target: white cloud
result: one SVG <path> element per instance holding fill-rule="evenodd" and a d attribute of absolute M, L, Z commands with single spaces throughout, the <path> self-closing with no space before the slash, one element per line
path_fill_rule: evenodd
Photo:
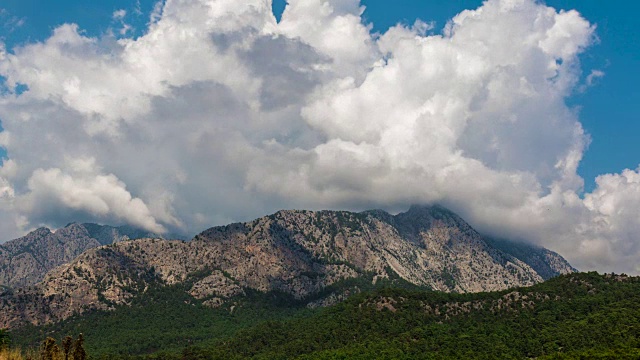
<path fill-rule="evenodd" d="M 349 76 L 358 79 L 362 77 L 369 66 L 375 62 L 377 54 L 370 33 L 371 28 L 363 24 L 360 17 L 364 10 L 358 0 L 289 0 L 278 26 L 278 32 L 292 38 L 298 38 L 310 45 L 323 54 L 328 56 L 333 60 L 333 64 L 327 68 L 342 76 Z"/>
<path fill-rule="evenodd" d="M 155 221 L 146 204 L 140 198 L 133 198 L 124 185 L 114 174 L 102 175 L 95 175 L 88 171 L 77 171 L 74 177 L 57 168 L 44 170 L 36 169 L 28 181 L 29 192 L 22 198 L 18 206 L 22 211 L 36 218 L 41 214 L 44 218 L 52 216 L 51 212 L 56 208 L 80 212 L 85 212 L 97 219 L 125 221 L 133 225 L 159 233 L 163 233 L 167 230 Z"/>
<path fill-rule="evenodd" d="M 119 10 L 114 11 L 112 17 L 115 20 L 122 20 L 127 15 L 127 11 L 123 9 L 119 9 Z"/>
<path fill-rule="evenodd" d="M 161 0 L 155 3 L 151 13 L 149 17 L 149 24 L 153 24 L 159 21 L 162 17 L 162 10 L 164 6 L 164 2 L 165 1 Z"/>
<path fill-rule="evenodd" d="M 126 23 L 124 19 L 127 15 L 127 11 L 124 9 L 120 9 L 113 12 L 112 17 L 113 21 L 117 22 L 119 27 L 121 28 L 117 29 L 117 33 L 121 36 L 125 36 L 126 35 L 130 32 L 134 30 L 134 29 L 131 25 Z M 139 3 L 135 5 L 139 6 Z"/>
<path fill-rule="evenodd" d="M 10 158 L 0 170 L 5 195 L 1 209 L 19 222 L 11 228 L 5 221 L 0 225 L 13 233 L 41 224 L 58 225 L 82 219 L 110 222 L 126 222 L 155 231 L 197 231 L 216 224 L 249 219 L 282 208 L 385 208 L 396 211 L 416 202 L 439 202 L 457 211 L 484 232 L 528 240 L 558 250 L 580 268 L 637 272 L 640 250 L 632 234 L 640 230 L 632 215 L 640 206 L 637 196 L 637 171 L 599 177 L 597 190 L 580 198 L 583 180 L 575 172 L 589 142 L 575 110 L 565 106 L 565 99 L 580 87 L 581 70 L 577 56 L 593 43 L 595 27 L 574 11 L 560 12 L 532 0 L 488 0 L 479 9 L 464 11 L 451 20 L 442 35 L 429 35 L 430 27 L 421 21 L 410 27 L 398 25 L 377 36 L 361 19 L 363 9 L 359 1 L 290 1 L 279 24 L 275 20 L 269 1 L 195 0 L 157 2 L 146 33 L 138 38 L 86 38 L 75 24 L 60 25 L 46 42 L 30 44 L 0 56 L 0 74 L 6 77 L 9 89 L 24 83 L 29 90 L 20 95 L 9 93 L 0 97 L 0 114 L 5 130 L 0 136 L 0 145 L 8 149 Z M 115 12 L 113 17 L 123 20 L 127 13 Z M 588 82 L 600 76 L 594 71 Z"/>
<path fill-rule="evenodd" d="M 13 199 L 15 196 L 15 191 L 7 180 L 1 177 L 0 178 L 0 199 Z"/>
<path fill-rule="evenodd" d="M 0 23 L 4 29 L 4 33 L 11 33 L 23 26 L 26 22 L 26 18 L 21 18 L 11 14 L 9 11 L 3 8 L 0 8 Z M 0 35 L 0 39 L 2 38 Z"/>
<path fill-rule="evenodd" d="M 578 89 L 579 92 L 584 92 L 586 91 L 597 83 L 599 79 L 603 78 L 606 74 L 604 71 L 595 69 L 591 70 L 590 74 L 585 78 L 584 84 L 580 85 Z"/>
<path fill-rule="evenodd" d="M 605 74 L 603 71 L 599 70 L 592 70 L 590 74 L 587 76 L 586 81 L 586 85 L 588 86 L 592 86 L 596 80 L 605 76 Z"/>

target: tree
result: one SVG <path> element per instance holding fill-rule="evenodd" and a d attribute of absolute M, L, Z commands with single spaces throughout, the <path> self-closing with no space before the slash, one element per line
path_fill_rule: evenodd
<path fill-rule="evenodd" d="M 62 344 L 63 351 L 64 359 L 65 360 L 69 360 L 71 349 L 73 343 L 73 339 L 71 336 L 67 336 L 63 339 Z"/>
<path fill-rule="evenodd" d="M 0 329 L 0 350 L 2 350 L 8 348 L 11 342 L 10 335 L 7 329 Z"/>
<path fill-rule="evenodd" d="M 76 341 L 75 341 L 73 353 L 73 360 L 86 360 L 87 356 L 86 352 L 84 348 L 84 337 L 82 333 L 78 335 L 78 337 Z"/>
<path fill-rule="evenodd" d="M 60 349 L 57 344 L 54 338 L 49 337 L 41 344 L 40 357 L 41 360 L 59 360 L 61 354 Z"/>

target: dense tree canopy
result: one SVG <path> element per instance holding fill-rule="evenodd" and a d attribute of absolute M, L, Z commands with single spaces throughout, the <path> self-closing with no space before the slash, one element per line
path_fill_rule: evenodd
<path fill-rule="evenodd" d="M 337 305 L 319 310 L 307 310 L 301 303 L 280 294 L 254 294 L 217 309 L 205 308 L 178 289 L 155 289 L 133 306 L 120 308 L 113 312 L 89 314 L 52 327 L 16 331 L 19 341 L 27 341 L 26 333 L 35 334 L 31 339 L 78 329 L 85 332 L 89 354 L 99 358 L 139 357 L 143 358 L 222 359 L 254 358 L 259 359 L 354 359 L 475 358 L 482 359 L 505 358 L 534 358 L 551 359 L 640 357 L 640 278 L 583 273 L 561 276 L 532 287 L 489 293 L 467 294 L 450 294 L 419 289 L 386 286 L 362 292 Z"/>

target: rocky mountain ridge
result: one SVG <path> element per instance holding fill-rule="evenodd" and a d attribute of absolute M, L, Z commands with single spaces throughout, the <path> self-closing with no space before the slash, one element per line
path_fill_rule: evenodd
<path fill-rule="evenodd" d="M 210 228 L 188 242 L 147 239 L 118 242 L 86 251 L 72 261 L 50 271 L 41 283 L 30 289 L 20 289 L 0 296 L 0 326 L 14 327 L 24 323 L 41 324 L 64 319 L 74 314 L 89 310 L 109 310 L 118 305 L 127 305 L 138 294 L 153 286 L 168 286 L 188 283 L 190 296 L 210 306 L 219 306 L 249 289 L 265 292 L 280 292 L 314 304 L 330 305 L 330 299 L 342 299 L 343 294 L 335 291 L 324 298 L 316 298 L 324 290 L 350 279 L 374 282 L 391 279 L 401 279 L 412 284 L 448 292 L 474 292 L 500 290 L 512 287 L 534 285 L 547 277 L 575 271 L 562 257 L 545 249 L 530 247 L 529 258 L 520 259 L 504 245 L 502 250 L 493 246 L 457 215 L 441 207 L 414 206 L 409 211 L 394 216 L 381 211 L 355 213 L 340 211 L 282 211 L 250 222 Z M 533 267 L 546 270 L 540 275 Z"/>
<path fill-rule="evenodd" d="M 23 237 L 0 244 L 0 286 L 15 288 L 33 285 L 41 281 L 47 272 L 58 266 L 71 261 L 81 254 L 90 249 L 120 241 L 148 237 L 158 237 L 158 235 L 128 226 L 115 227 L 88 223 L 82 224 L 72 223 L 54 232 L 47 228 L 43 227 L 33 231 Z"/>

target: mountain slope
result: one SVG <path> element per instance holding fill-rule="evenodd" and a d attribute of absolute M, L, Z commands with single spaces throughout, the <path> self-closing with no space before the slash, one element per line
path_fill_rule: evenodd
<path fill-rule="evenodd" d="M 12 288 L 23 287 L 33 285 L 42 280 L 46 273 L 57 266 L 71 261 L 87 250 L 93 248 L 132 238 L 151 237 L 157 237 L 157 235 L 127 226 L 115 227 L 93 224 L 79 224 L 73 223 L 54 232 L 47 228 L 40 228 L 20 238 L 6 242 L 0 246 L 0 285 Z"/>
<path fill-rule="evenodd" d="M 478 233 L 455 214 L 443 208 L 414 206 L 408 212 L 393 216 L 380 211 L 357 213 L 338 211 L 284 211 L 249 222 L 211 228 L 198 235 L 190 242 L 147 239 L 120 242 L 87 251 L 71 262 L 52 270 L 35 290 L 18 291 L 0 298 L 0 326 L 16 326 L 25 322 L 39 324 L 67 318 L 75 313 L 93 309 L 108 310 L 117 305 L 129 304 L 131 300 L 150 286 L 166 286 L 189 282 L 193 284 L 187 293 L 211 307 L 219 306 L 248 289 L 263 292 L 280 292 L 308 302 L 311 307 L 331 304 L 360 289 L 354 286 L 342 287 L 336 285 L 353 278 L 372 283 L 385 279 L 399 279 L 415 285 L 447 292 L 475 292 L 499 290 L 517 286 L 529 286 L 544 280 L 531 266 L 516 257 L 489 245 Z"/>
<path fill-rule="evenodd" d="M 545 280 L 549 279 L 562 274 L 566 274 L 578 271 L 570 265 L 563 257 L 556 253 L 547 249 L 529 244 L 501 239 L 486 237 L 483 239 L 491 246 L 505 253 L 515 257 L 526 263 L 531 267 Z"/>
<path fill-rule="evenodd" d="M 11 287 L 21 287 L 35 284 L 43 277 L 45 273 L 56 266 L 70 261 L 88 249 L 100 246 L 98 241 L 90 237 L 86 229 L 79 225 L 73 224 L 54 233 L 46 228 L 40 228 L 19 239 L 10 241 L 0 246 L 0 284 Z"/>
<path fill-rule="evenodd" d="M 444 359 L 558 358 L 563 359 L 638 359 L 640 351 L 640 278 L 608 274 L 582 273 L 561 276 L 535 286 L 488 293 L 460 294 L 436 292 L 413 288 L 386 287 L 364 291 L 335 306 L 311 310 L 302 308 L 296 301 L 276 301 L 275 294 L 248 293 L 231 304 L 215 309 L 207 308 L 190 298 L 187 292 L 191 284 L 187 282 L 176 286 L 153 288 L 133 301 L 132 306 L 118 306 L 114 312 L 94 312 L 45 327 L 27 327 L 10 331 L 15 344 L 24 348 L 35 347 L 48 336 L 59 339 L 68 334 L 81 332 L 85 335 L 87 349 L 92 358 L 128 358 L 146 354 L 148 359 L 234 359 L 245 358 L 278 359 L 298 358 L 343 359 L 412 359 L 421 358 Z"/>
<path fill-rule="evenodd" d="M 582 273 L 562 276 L 532 287 L 515 289 L 499 292 L 475 294 L 447 294 L 417 290 L 385 289 L 355 296 L 343 303 L 306 318 L 264 323 L 240 332 L 231 339 L 225 339 L 212 349 L 191 351 L 210 359 L 240 359 L 244 358 L 281 359 L 297 358 L 308 359 L 531 359 L 549 358 L 568 359 L 638 359 L 640 355 L 640 278 L 606 274 Z"/>

